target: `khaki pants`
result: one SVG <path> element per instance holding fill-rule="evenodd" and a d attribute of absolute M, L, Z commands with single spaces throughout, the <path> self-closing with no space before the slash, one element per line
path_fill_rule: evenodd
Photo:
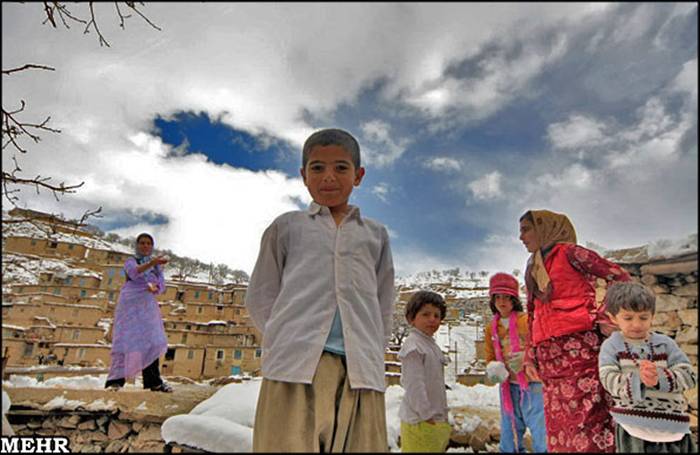
<path fill-rule="evenodd" d="M 323 352 L 311 385 L 263 379 L 257 405 L 253 437 L 253 452 L 388 452 L 384 393 L 366 389 L 351 390 L 343 357 Z"/>

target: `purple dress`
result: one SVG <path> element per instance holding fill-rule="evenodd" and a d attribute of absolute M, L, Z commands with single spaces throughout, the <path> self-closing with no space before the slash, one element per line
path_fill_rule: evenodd
<path fill-rule="evenodd" d="M 138 374 L 167 351 L 167 339 L 158 303 L 155 299 L 155 295 L 148 290 L 148 283 L 156 284 L 158 288 L 157 293 L 161 295 L 165 290 L 164 277 L 160 266 L 153 267 L 142 273 L 137 273 L 137 263 L 135 258 L 130 258 L 125 263 L 125 271 L 128 277 L 120 292 L 119 299 L 115 311 L 112 341 L 110 372 L 107 379 L 131 378 Z"/>

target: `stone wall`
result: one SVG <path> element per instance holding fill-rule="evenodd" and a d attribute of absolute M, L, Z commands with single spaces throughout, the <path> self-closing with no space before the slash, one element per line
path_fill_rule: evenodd
<path fill-rule="evenodd" d="M 693 365 L 698 368 L 698 262 L 697 254 L 666 260 L 652 261 L 640 264 L 621 264 L 632 276 L 635 281 L 642 283 L 655 292 L 657 299 L 653 330 L 671 336 L 686 354 Z"/>
<path fill-rule="evenodd" d="M 640 282 L 653 290 L 656 296 L 656 312 L 652 330 L 665 334 L 673 338 L 689 359 L 698 375 L 698 253 L 692 253 L 673 258 L 657 259 L 647 259 L 643 261 L 616 261 L 630 273 L 634 281 Z M 690 406 L 691 416 L 691 424 L 697 432 L 698 396 L 698 386 L 685 394 Z"/>
<path fill-rule="evenodd" d="M 16 411 L 10 415 L 11 424 L 17 436 L 64 436 L 68 438 L 71 452 L 97 453 L 105 452 L 114 453 L 136 452 L 141 453 L 163 453 L 165 444 L 161 437 L 161 423 L 136 420 L 126 414 L 119 412 L 108 414 L 101 412 L 85 412 L 76 413 L 75 411 L 38 413 L 33 411 L 31 415 Z"/>

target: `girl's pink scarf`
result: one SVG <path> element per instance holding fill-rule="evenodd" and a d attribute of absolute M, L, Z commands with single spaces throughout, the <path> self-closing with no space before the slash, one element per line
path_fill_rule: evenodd
<path fill-rule="evenodd" d="M 518 446 L 517 437 L 517 433 L 515 427 L 514 409 L 510 391 L 510 382 L 507 378 L 500 386 L 504 409 L 506 413 L 510 416 L 511 424 L 513 428 L 513 433 L 516 444 L 516 451 Z M 510 315 L 508 327 L 511 353 L 521 352 L 517 326 L 517 320 L 518 312 L 513 311 Z M 492 340 L 497 360 L 505 363 L 499 336 L 498 335 L 498 328 L 500 317 L 500 313 L 496 313 L 492 322 Z M 529 393 L 528 382 L 523 369 L 516 374 L 517 380 L 521 390 L 520 402 L 521 406 L 525 393 Z"/>

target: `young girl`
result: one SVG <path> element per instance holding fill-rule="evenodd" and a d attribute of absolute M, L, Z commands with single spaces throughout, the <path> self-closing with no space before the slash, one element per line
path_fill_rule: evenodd
<path fill-rule="evenodd" d="M 447 421 L 448 413 L 444 375 L 444 367 L 448 362 L 432 337 L 439 327 L 446 314 L 446 304 L 439 294 L 429 291 L 418 291 L 408 302 L 406 308 L 406 319 L 412 327 L 399 353 L 402 364 L 401 384 L 404 389 L 404 394 L 399 413 L 401 424 L 401 444 L 402 452 L 444 452 L 449 442 L 451 427 Z"/>
<path fill-rule="evenodd" d="M 523 369 L 522 363 L 528 327 L 528 314 L 524 313 L 519 297 L 518 279 L 506 273 L 497 273 L 491 277 L 489 289 L 490 307 L 494 317 L 485 330 L 485 346 L 487 366 L 487 373 L 492 381 L 500 384 L 501 418 L 501 431 L 499 451 L 508 453 L 525 452 L 523 438 L 526 427 L 530 429 L 532 440 L 532 448 L 534 452 L 547 452 L 542 385 L 538 378 L 528 376 Z"/>

